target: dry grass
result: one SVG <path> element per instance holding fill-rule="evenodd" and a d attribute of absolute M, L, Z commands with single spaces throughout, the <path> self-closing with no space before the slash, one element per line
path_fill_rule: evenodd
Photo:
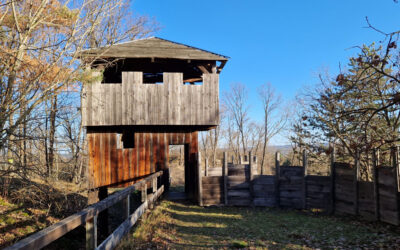
<path fill-rule="evenodd" d="M 296 211 L 271 209 L 226 207 L 203 207 L 166 201 L 162 201 L 160 205 L 150 214 L 123 240 L 118 249 L 151 249 L 155 248 L 170 249 L 242 248 L 255 249 L 353 249 L 361 248 L 374 249 L 380 248 L 395 249 L 400 245 L 400 232 L 399 228 L 378 223 L 368 223 L 358 221 L 351 217 L 340 217 L 326 216 Z"/>
<path fill-rule="evenodd" d="M 78 186 L 73 184 L 62 181 L 52 182 L 46 183 L 40 180 L 34 180 L 29 183 L 23 182 L 18 179 L 12 179 L 8 198 L 0 197 L 0 248 L 10 245 L 21 239 L 50 225 L 55 223 L 68 216 L 84 208 L 87 204 L 86 192 L 79 192 Z"/>

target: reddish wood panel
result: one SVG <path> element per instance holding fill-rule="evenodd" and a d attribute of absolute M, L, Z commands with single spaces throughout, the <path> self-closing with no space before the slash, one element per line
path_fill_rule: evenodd
<path fill-rule="evenodd" d="M 195 155 L 198 151 L 198 143 L 197 132 L 189 133 L 145 133 L 137 132 L 132 134 L 134 142 L 134 148 L 117 148 L 117 133 L 112 132 L 106 133 L 88 132 L 89 171 L 89 184 L 91 188 L 95 188 L 103 186 L 125 186 L 130 185 L 145 176 L 160 170 L 168 168 L 169 152 L 169 145 L 174 144 L 186 144 L 188 150 L 185 162 L 186 166 L 185 173 L 185 178 L 189 179 L 188 183 L 189 189 L 193 189 L 196 182 L 189 180 L 195 177 L 195 171 L 192 169 L 195 163 Z"/>
<path fill-rule="evenodd" d="M 145 133 L 144 135 L 145 145 L 145 175 L 149 175 L 151 173 L 150 168 L 150 156 L 151 152 L 150 143 L 150 135 L 149 133 Z"/>

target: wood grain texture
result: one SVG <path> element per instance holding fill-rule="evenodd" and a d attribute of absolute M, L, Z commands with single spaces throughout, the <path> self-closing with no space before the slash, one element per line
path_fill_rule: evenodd
<path fill-rule="evenodd" d="M 102 84 L 98 82 L 84 87 L 84 97 L 82 101 L 82 117 L 83 125 L 87 127 L 92 126 L 140 125 L 189 125 L 214 126 L 219 125 L 219 119 L 218 74 L 204 74 L 203 85 L 183 85 L 183 73 L 170 73 L 166 72 L 163 74 L 164 80 L 164 84 L 143 84 L 143 72 L 122 72 L 122 83 Z"/>
<path fill-rule="evenodd" d="M 187 144 L 189 150 L 186 163 L 190 174 L 187 178 L 196 178 L 196 169 L 194 169 L 196 162 L 195 156 L 198 151 L 198 142 L 197 133 L 150 133 L 144 132 L 128 133 L 129 139 L 134 141 L 134 148 L 117 148 L 117 132 L 92 132 L 88 130 L 88 146 L 89 158 L 88 175 L 90 188 L 96 188 L 104 186 L 115 186 L 122 187 L 130 185 L 147 175 L 168 167 L 167 164 L 169 160 L 169 144 Z M 188 181 L 188 185 L 193 190 L 196 183 L 192 181 Z"/>

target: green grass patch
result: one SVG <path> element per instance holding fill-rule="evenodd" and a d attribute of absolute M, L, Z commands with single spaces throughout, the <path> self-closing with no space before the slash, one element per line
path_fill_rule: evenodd
<path fill-rule="evenodd" d="M 352 217 L 336 217 L 290 210 L 285 210 L 261 208 L 217 207 L 202 207 L 168 201 L 162 201 L 160 205 L 142 219 L 136 228 L 121 242 L 119 249 L 165 248 L 180 249 L 192 248 L 197 249 L 215 248 L 288 249 L 313 249 L 317 248 L 326 249 L 349 248 L 397 248 L 400 243 L 400 232 L 399 228 L 380 223 L 361 222 Z"/>

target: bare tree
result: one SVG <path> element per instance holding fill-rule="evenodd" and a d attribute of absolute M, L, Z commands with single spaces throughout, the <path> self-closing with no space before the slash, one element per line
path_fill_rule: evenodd
<path fill-rule="evenodd" d="M 242 150 L 242 155 L 246 155 L 248 148 L 246 137 L 246 129 L 249 124 L 250 119 L 248 113 L 249 107 L 247 103 L 248 101 L 248 96 L 246 86 L 240 83 L 231 84 L 229 92 L 225 92 L 223 101 L 226 108 L 228 119 L 233 122 L 228 124 L 228 126 L 233 126 L 228 128 L 229 132 L 229 140 L 233 143 L 234 139 L 237 148 L 238 154 Z M 234 129 L 232 132 L 232 128 Z"/>
<path fill-rule="evenodd" d="M 260 86 L 258 90 L 258 93 L 263 105 L 264 117 L 263 145 L 261 163 L 261 174 L 264 174 L 265 170 L 266 157 L 268 144 L 272 137 L 278 134 L 284 129 L 286 125 L 288 120 L 288 116 L 289 112 L 279 112 L 282 104 L 281 96 L 277 96 L 274 89 L 269 82 Z"/>

